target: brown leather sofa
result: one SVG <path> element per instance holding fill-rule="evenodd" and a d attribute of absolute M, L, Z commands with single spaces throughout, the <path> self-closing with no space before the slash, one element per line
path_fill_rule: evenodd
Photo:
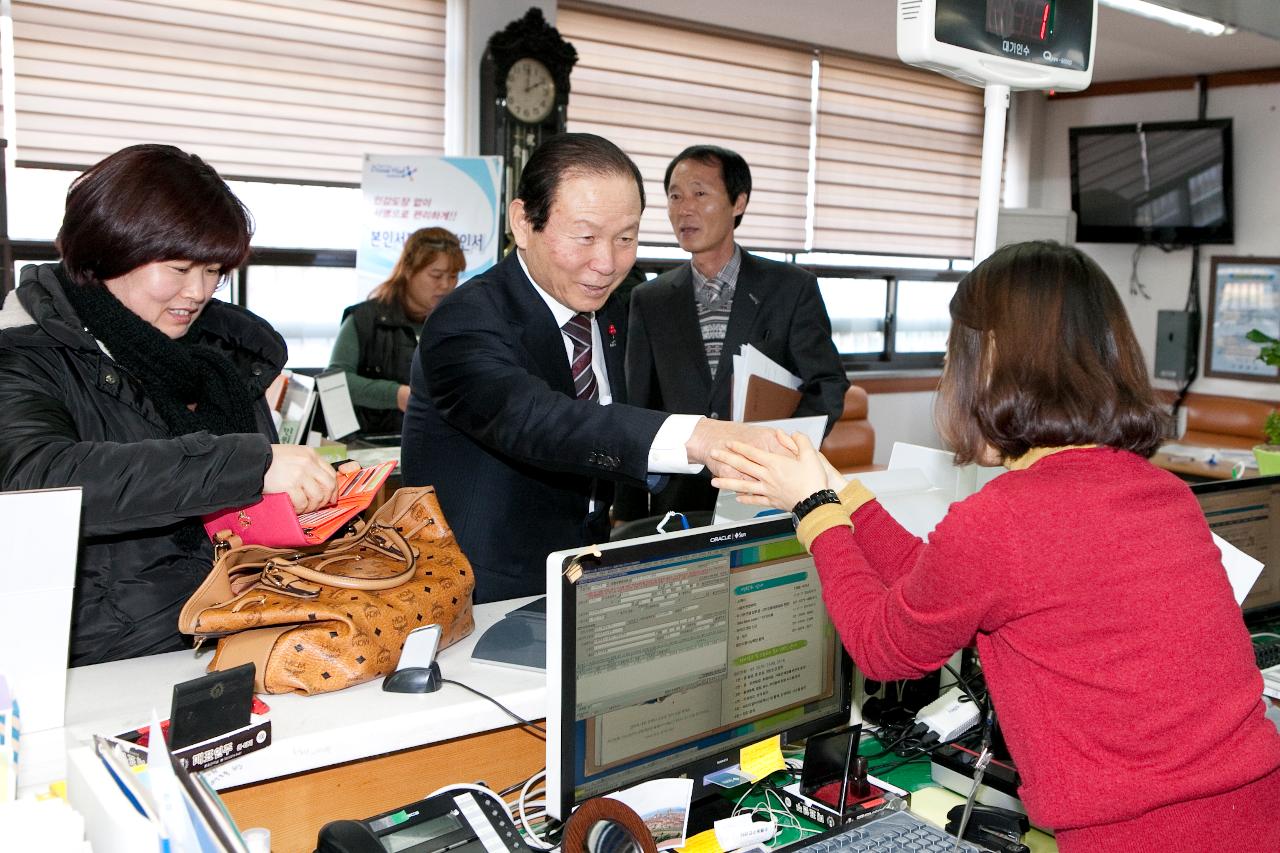
<path fill-rule="evenodd" d="M 1179 443 L 1215 447 L 1248 449 L 1265 442 L 1262 425 L 1270 411 L 1280 407 L 1280 402 L 1190 393 L 1182 404 L 1187 414 L 1186 432 L 1177 440 Z"/>
<path fill-rule="evenodd" d="M 845 395 L 843 414 L 823 441 L 820 449 L 833 465 L 844 474 L 872 469 L 875 444 L 874 431 L 868 419 L 868 396 L 864 388 L 851 384 Z"/>

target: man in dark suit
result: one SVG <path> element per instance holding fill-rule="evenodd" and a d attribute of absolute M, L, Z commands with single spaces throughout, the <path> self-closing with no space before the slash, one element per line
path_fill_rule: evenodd
<path fill-rule="evenodd" d="M 824 415 L 828 432 L 841 415 L 848 382 L 831 335 L 831 324 L 814 275 L 795 266 L 756 257 L 740 249 L 733 238 L 751 196 L 750 168 L 739 154 L 717 146 L 699 145 L 685 149 L 669 165 L 664 176 L 669 218 L 680 246 L 692 254 L 692 260 L 639 287 L 632 293 L 626 367 L 628 398 L 634 404 L 668 412 L 698 414 L 721 419 L 731 418 L 732 356 L 748 343 L 801 379 L 802 396 L 794 416 Z M 661 493 L 627 492 L 620 516 L 632 517 L 712 508 L 716 493 L 705 476 L 676 477 Z"/>
<path fill-rule="evenodd" d="M 606 540 L 613 481 L 645 486 L 651 473 L 697 472 L 713 450 L 732 440 L 773 445 L 770 432 L 623 405 L 625 322 L 608 299 L 634 263 L 643 196 L 641 177 L 633 162 L 611 142 L 589 134 L 559 134 L 540 145 L 526 165 L 508 215 L 517 249 L 497 266 L 446 296 L 425 323 L 411 373 L 411 392 L 402 434 L 402 462 L 405 485 L 435 485 L 445 516 L 476 573 L 476 601 L 483 602 L 545 592 L 545 556 L 552 551 Z"/>

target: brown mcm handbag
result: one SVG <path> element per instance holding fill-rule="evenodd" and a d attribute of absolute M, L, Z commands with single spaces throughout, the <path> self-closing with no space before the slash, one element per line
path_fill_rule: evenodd
<path fill-rule="evenodd" d="M 396 668 L 406 636 L 413 628 L 434 623 L 441 626 L 441 649 L 465 637 L 473 631 L 472 600 L 474 576 L 440 510 L 434 487 L 398 489 L 367 523 L 358 523 L 356 532 L 320 546 L 286 549 L 241 544 L 232 535 L 216 548 L 213 570 L 181 610 L 179 628 L 200 642 L 217 638 L 217 649 L 208 670 L 224 670 L 248 662 L 256 663 L 256 692 L 309 694 L 333 691 L 390 674 Z"/>

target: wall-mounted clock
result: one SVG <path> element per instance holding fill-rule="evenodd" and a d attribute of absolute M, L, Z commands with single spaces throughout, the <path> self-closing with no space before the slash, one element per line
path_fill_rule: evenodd
<path fill-rule="evenodd" d="M 569 93 L 569 75 L 577 59 L 576 50 L 546 21 L 539 7 L 531 7 L 525 15 L 491 37 L 481 63 L 480 84 L 480 154 L 503 156 L 505 176 L 502 210 L 514 196 L 524 165 L 532 152 L 545 137 L 565 131 Z"/>
<path fill-rule="evenodd" d="M 530 57 L 522 57 L 513 64 L 506 75 L 506 109 L 517 119 L 528 124 L 536 124 L 545 120 L 555 108 L 557 89 L 554 78 L 548 68 L 540 60 Z"/>

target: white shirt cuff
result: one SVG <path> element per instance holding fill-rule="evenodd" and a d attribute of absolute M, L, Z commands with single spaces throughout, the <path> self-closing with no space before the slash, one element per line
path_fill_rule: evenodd
<path fill-rule="evenodd" d="M 697 474 L 704 467 L 700 464 L 689 464 L 686 446 L 702 416 L 673 414 L 666 419 L 656 435 L 648 453 L 648 470 L 655 473 L 678 474 Z"/>

